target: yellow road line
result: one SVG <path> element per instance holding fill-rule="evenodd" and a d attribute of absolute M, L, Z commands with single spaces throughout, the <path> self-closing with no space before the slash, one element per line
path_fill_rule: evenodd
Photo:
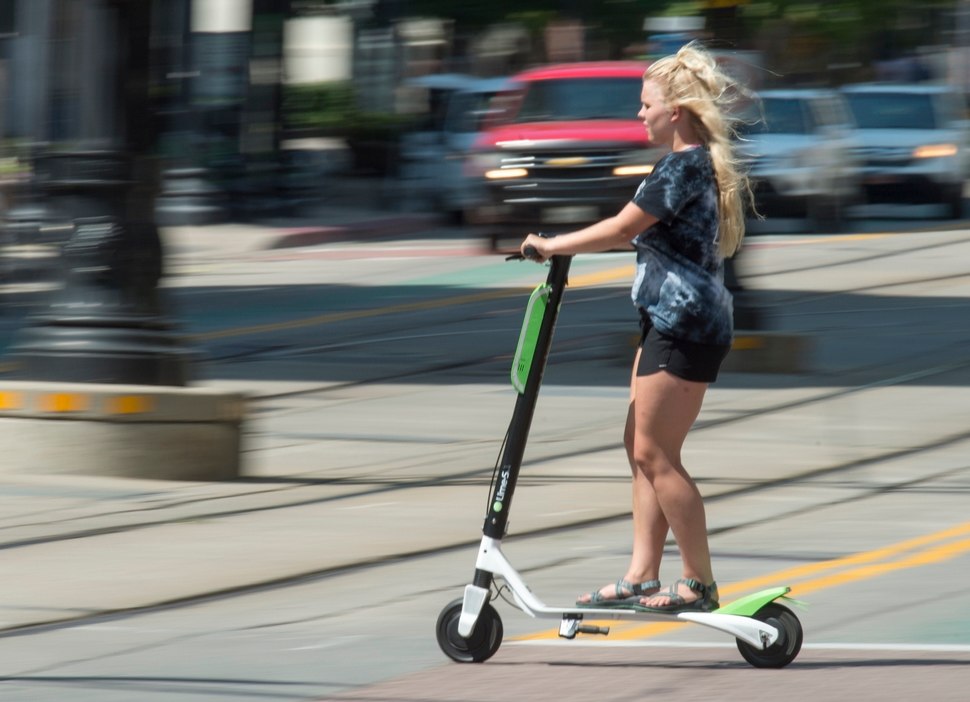
<path fill-rule="evenodd" d="M 970 533 L 970 521 L 941 531 L 903 541 L 880 548 L 847 556 L 785 569 L 754 578 L 729 584 L 719 590 L 722 596 L 752 591 L 760 587 L 791 584 L 793 596 L 799 597 L 811 592 L 872 578 L 894 571 L 930 565 L 954 558 L 970 551 L 970 538 L 939 544 Z M 683 622 L 655 622 L 640 624 L 627 620 L 594 622 L 589 623 L 611 627 L 610 638 L 614 640 L 641 639 L 659 635 L 684 626 Z M 516 640 L 549 640 L 558 638 L 558 630 L 550 630 L 516 638 Z M 826 572 L 838 571 L 796 583 L 792 581 Z M 884 563 L 877 562 L 897 556 L 904 556 Z"/>
<path fill-rule="evenodd" d="M 885 563 L 873 564 L 852 569 L 848 571 L 832 574 L 796 584 L 792 588 L 792 595 L 801 596 L 810 592 L 818 590 L 867 579 L 898 570 L 929 565 L 951 559 L 970 551 L 970 538 L 959 541 L 934 547 L 911 555 L 896 561 Z"/>
<path fill-rule="evenodd" d="M 748 590 L 773 585 L 790 580 L 794 580 L 828 570 L 875 562 L 911 550 L 964 535 L 970 534 L 970 521 L 941 531 L 910 539 L 877 549 L 835 559 L 789 568 L 778 572 L 732 584 L 721 589 L 720 593 L 729 595 Z"/>
<path fill-rule="evenodd" d="M 636 266 L 630 265 L 623 266 L 602 271 L 575 276 L 571 276 L 569 282 L 569 287 L 576 288 L 587 287 L 624 280 L 628 281 L 632 284 Z"/>

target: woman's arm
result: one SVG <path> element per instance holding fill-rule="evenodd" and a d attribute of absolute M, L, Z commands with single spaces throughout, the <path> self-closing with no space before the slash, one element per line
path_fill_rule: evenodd
<path fill-rule="evenodd" d="M 539 255 L 538 260 L 543 261 L 554 255 L 568 255 L 604 251 L 620 248 L 630 248 L 630 241 L 637 235 L 658 221 L 656 217 L 647 213 L 631 202 L 616 215 L 577 231 L 548 238 L 543 238 L 533 234 L 528 235 L 519 248 L 524 253 L 527 246 L 535 248 Z"/>

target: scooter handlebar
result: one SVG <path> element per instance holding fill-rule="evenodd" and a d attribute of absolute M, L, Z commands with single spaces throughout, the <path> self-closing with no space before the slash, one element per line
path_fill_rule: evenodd
<path fill-rule="evenodd" d="M 526 259 L 536 261 L 540 260 L 538 251 L 534 246 L 530 245 L 525 247 L 524 252 L 512 254 L 506 257 L 506 260 L 521 260 Z M 550 238 L 550 235 L 541 232 L 536 235 L 543 238 Z"/>
<path fill-rule="evenodd" d="M 521 253 L 516 253 L 508 255 L 505 260 L 509 261 L 512 260 L 529 260 L 538 261 L 539 259 L 538 251 L 531 245 L 525 248 L 524 255 Z"/>

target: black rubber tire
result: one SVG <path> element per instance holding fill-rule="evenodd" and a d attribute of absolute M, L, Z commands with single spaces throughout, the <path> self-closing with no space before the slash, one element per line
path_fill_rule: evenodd
<path fill-rule="evenodd" d="M 738 648 L 743 658 L 751 665 L 758 668 L 781 668 L 786 666 L 798 656 L 803 640 L 803 631 L 799 620 L 791 610 L 775 601 L 767 604 L 754 614 L 753 618 L 776 627 L 781 631 L 777 641 L 766 649 L 757 648 L 740 639 L 736 640 Z"/>
<path fill-rule="evenodd" d="M 836 233 L 842 230 L 844 223 L 844 210 L 842 201 L 836 196 L 824 199 L 818 199 L 811 202 L 807 205 L 808 216 L 812 224 L 822 233 Z"/>
<path fill-rule="evenodd" d="M 947 218 L 955 220 L 959 220 L 963 218 L 963 188 L 961 184 L 960 186 L 949 188 L 945 202 L 947 209 Z"/>
<path fill-rule="evenodd" d="M 462 609 L 462 598 L 451 602 L 441 612 L 436 623 L 436 636 L 440 649 L 450 658 L 461 663 L 482 662 L 493 656 L 501 646 L 504 630 L 501 620 L 497 612 L 489 603 L 485 603 L 471 635 L 466 639 L 458 634 L 458 624 Z"/>

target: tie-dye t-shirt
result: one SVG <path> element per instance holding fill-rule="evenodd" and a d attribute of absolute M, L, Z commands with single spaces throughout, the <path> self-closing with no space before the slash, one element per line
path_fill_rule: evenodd
<path fill-rule="evenodd" d="M 646 312 L 659 331 L 673 337 L 707 344 L 730 344 L 733 336 L 733 297 L 723 284 L 723 262 L 718 245 L 718 192 L 710 155 L 706 148 L 696 147 L 667 154 L 658 161 L 653 171 L 640 185 L 633 199 L 634 204 L 660 220 L 632 240 L 637 252 L 637 270 L 632 292 L 633 304 Z"/>

